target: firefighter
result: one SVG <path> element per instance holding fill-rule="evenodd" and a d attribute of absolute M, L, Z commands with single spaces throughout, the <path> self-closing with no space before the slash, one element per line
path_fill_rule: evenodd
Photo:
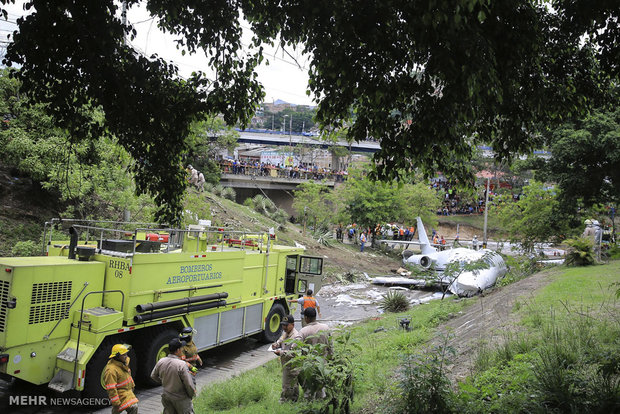
<path fill-rule="evenodd" d="M 315 308 L 318 313 L 319 317 L 321 317 L 320 307 L 318 302 L 316 298 L 312 296 L 313 292 L 311 289 L 308 289 L 305 296 L 298 299 L 289 300 L 289 302 L 297 302 L 301 307 L 300 311 L 302 315 L 301 322 L 302 320 L 302 327 L 306 327 L 306 322 L 303 316 L 305 309 L 310 308 Z"/>
<path fill-rule="evenodd" d="M 194 331 L 192 327 L 184 327 L 179 335 L 179 339 L 185 344 L 181 358 L 187 363 L 189 371 L 192 375 L 193 383 L 195 387 L 196 384 L 196 375 L 198 371 L 197 365 L 203 366 L 203 362 L 198 354 L 197 348 L 192 338 Z"/>
<path fill-rule="evenodd" d="M 109 360 L 104 370 L 104 380 L 106 388 L 112 408 L 112 414 L 117 414 L 124 411 L 129 414 L 138 414 L 138 400 L 133 392 L 135 386 L 129 366 L 130 359 L 127 355 L 131 346 L 122 344 L 115 344 L 112 348 Z"/>
<path fill-rule="evenodd" d="M 196 346 L 192 338 L 193 334 L 195 333 L 193 327 L 184 327 L 179 335 L 180 340 L 185 342 L 186 344 L 183 349 L 183 359 L 194 367 L 203 365 L 203 362 L 200 357 Z"/>

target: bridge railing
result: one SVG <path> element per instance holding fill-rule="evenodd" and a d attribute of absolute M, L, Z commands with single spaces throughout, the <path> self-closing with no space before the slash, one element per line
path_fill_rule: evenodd
<path fill-rule="evenodd" d="M 340 182 L 344 182 L 349 174 L 345 171 L 332 171 L 323 169 L 315 170 L 300 168 L 287 169 L 269 165 L 263 166 L 258 166 L 246 164 L 236 164 L 224 161 L 219 163 L 222 174 L 230 174 L 260 177 L 269 177 L 283 179 L 293 179 L 312 180 L 319 181 L 325 179 L 329 181 Z"/>

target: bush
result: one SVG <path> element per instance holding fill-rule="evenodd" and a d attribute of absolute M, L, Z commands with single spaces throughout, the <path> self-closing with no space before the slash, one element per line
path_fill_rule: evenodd
<path fill-rule="evenodd" d="M 583 237 L 577 237 L 579 238 L 565 240 L 565 243 L 570 247 L 566 255 L 565 263 L 569 266 L 586 266 L 595 264 L 595 258 L 593 254 L 593 244 L 591 240 Z"/>
<path fill-rule="evenodd" d="M 409 309 L 410 304 L 408 299 L 402 292 L 396 291 L 389 291 L 383 298 L 380 303 L 379 308 L 387 312 L 403 312 Z"/>
<path fill-rule="evenodd" d="M 236 192 L 233 188 L 229 187 L 225 187 L 221 192 L 221 195 L 222 197 L 230 200 L 235 201 L 236 196 Z"/>
<path fill-rule="evenodd" d="M 21 241 L 16 243 L 13 247 L 11 251 L 12 255 L 17 257 L 36 256 L 41 254 L 41 248 L 40 244 L 30 240 L 28 241 Z"/>
<path fill-rule="evenodd" d="M 314 345 L 298 341 L 298 346 L 290 352 L 295 356 L 289 363 L 295 368 L 299 370 L 299 379 L 304 389 L 312 394 L 317 394 L 324 390 L 325 398 L 308 402 L 301 413 L 349 413 L 351 404 L 353 402 L 354 376 L 355 366 L 351 360 L 352 350 L 359 350 L 359 346 L 352 341 L 350 331 L 346 331 L 335 337 L 335 345 L 319 343 Z"/>
<path fill-rule="evenodd" d="M 515 257 L 509 256 L 504 256 L 505 262 L 508 268 L 508 272 L 501 279 L 497 281 L 496 286 L 500 287 L 514 283 L 529 276 L 538 271 L 537 262 L 537 258 L 532 258 L 525 256 L 519 256 Z"/>
<path fill-rule="evenodd" d="M 611 319 L 607 313 L 601 315 L 572 313 L 561 319 L 554 318 L 543 323 L 540 329 L 525 336 L 510 337 L 508 341 L 492 350 L 484 349 L 484 361 L 476 361 L 481 370 L 460 385 L 458 397 L 459 406 L 464 413 L 535 412 L 617 412 L 620 407 L 620 349 L 617 338 L 620 334 L 620 327 L 617 323 L 617 311 L 610 307 Z"/>
<path fill-rule="evenodd" d="M 449 413 L 453 412 L 454 395 L 451 389 L 450 382 L 445 373 L 448 356 L 453 356 L 455 352 L 453 348 L 447 346 L 447 337 L 443 344 L 427 351 L 422 354 L 406 355 L 399 371 L 398 394 L 387 399 L 388 406 L 386 411 L 392 413 L 440 413 Z"/>

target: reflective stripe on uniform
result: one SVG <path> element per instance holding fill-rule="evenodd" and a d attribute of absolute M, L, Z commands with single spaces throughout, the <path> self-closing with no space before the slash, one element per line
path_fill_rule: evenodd
<path fill-rule="evenodd" d="M 106 383 L 105 388 L 108 390 L 117 388 L 118 383 L 110 383 L 112 384 L 107 384 Z"/>
<path fill-rule="evenodd" d="M 115 396 L 111 398 L 110 397 L 110 402 L 113 402 L 118 400 L 121 398 L 117 395 Z"/>
<path fill-rule="evenodd" d="M 122 382 L 116 384 L 116 388 L 118 388 L 128 384 L 128 383 L 133 382 L 133 380 L 131 376 L 129 378 Z"/>
<path fill-rule="evenodd" d="M 136 398 L 132 398 L 120 406 L 119 409 L 121 411 L 127 408 L 136 403 L 138 403 L 138 399 Z"/>

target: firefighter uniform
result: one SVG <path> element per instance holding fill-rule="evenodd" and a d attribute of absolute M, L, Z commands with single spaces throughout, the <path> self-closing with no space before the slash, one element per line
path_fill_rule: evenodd
<path fill-rule="evenodd" d="M 181 359 L 187 363 L 189 371 L 192 376 L 193 385 L 196 386 L 197 365 L 199 361 L 202 362 L 198 353 L 197 348 L 193 341 L 190 339 L 183 348 L 183 353 Z"/>
<path fill-rule="evenodd" d="M 137 414 L 138 410 L 138 400 L 133 392 L 135 386 L 129 366 L 129 359 L 128 356 L 125 364 L 111 357 L 105 368 L 104 375 L 105 386 L 112 406 L 112 413 L 115 414 L 125 411 L 129 414 Z"/>
<path fill-rule="evenodd" d="M 193 366 L 196 367 L 201 360 L 196 346 L 191 338 L 183 348 L 183 360 L 189 363 Z"/>

